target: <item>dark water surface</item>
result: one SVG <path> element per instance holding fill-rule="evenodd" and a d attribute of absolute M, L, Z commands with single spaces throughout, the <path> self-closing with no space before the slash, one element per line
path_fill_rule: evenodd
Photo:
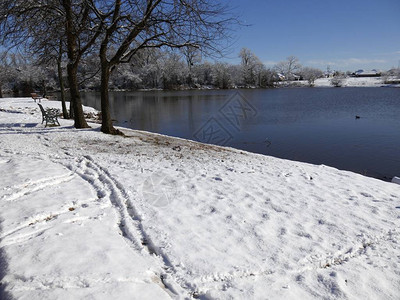
<path fill-rule="evenodd" d="M 178 91 L 124 92 L 109 92 L 113 117 L 116 121 L 116 125 L 233 147 L 253 152 L 316 164 L 323 164 L 386 180 L 400 174 L 400 89 L 396 88 L 295 88 L 289 89 L 222 91 Z M 84 104 L 100 109 L 100 95 L 96 93 L 84 93 L 82 96 Z"/>

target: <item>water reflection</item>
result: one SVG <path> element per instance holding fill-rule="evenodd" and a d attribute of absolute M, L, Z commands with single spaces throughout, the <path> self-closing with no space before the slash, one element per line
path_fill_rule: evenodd
<path fill-rule="evenodd" d="M 241 121 L 237 129 L 220 111 L 235 91 L 188 91 L 114 92 L 110 92 L 111 114 L 117 125 L 191 139 L 196 139 L 196 133 L 212 119 L 216 120 L 219 125 L 214 125 L 214 129 L 220 127 L 233 136 L 227 145 L 253 152 L 318 164 L 324 164 L 384 179 L 388 179 L 400 173 L 400 165 L 398 155 L 400 148 L 400 89 L 390 88 L 319 88 L 305 89 L 247 90 L 239 91 L 257 113 Z M 85 104 L 100 109 L 100 95 L 96 93 L 86 93 L 81 96 Z M 355 119 L 356 114 L 361 119 Z"/>

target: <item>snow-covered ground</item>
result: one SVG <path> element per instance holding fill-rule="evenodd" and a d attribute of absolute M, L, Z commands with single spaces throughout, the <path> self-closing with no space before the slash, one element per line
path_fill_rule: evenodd
<path fill-rule="evenodd" d="M 343 79 L 343 83 L 342 86 L 345 87 L 378 87 L 384 85 L 383 79 L 380 77 L 349 77 Z M 320 78 L 315 81 L 315 86 L 318 87 L 332 87 L 331 82 L 331 78 Z"/>
<path fill-rule="evenodd" d="M 126 137 L 105 135 L 100 132 L 97 124 L 91 124 L 93 129 L 75 130 L 70 120 L 60 120 L 61 126 L 44 128 L 38 106 L 29 98 L 0 99 L 0 169 L 2 173 L 0 185 L 0 298 L 33 299 L 180 299 L 188 298 L 213 299 L 398 299 L 400 291 L 400 186 L 325 166 L 320 166 L 285 160 L 143 132 L 124 129 Z M 59 102 L 43 101 L 44 107 L 61 107 Z"/>
<path fill-rule="evenodd" d="M 384 79 L 381 77 L 348 77 L 343 79 L 342 87 L 374 87 L 387 86 L 400 87 L 400 84 L 388 85 L 384 83 Z M 316 80 L 314 86 L 317 87 L 333 87 L 331 83 L 331 78 L 320 78 Z M 307 81 L 303 80 L 304 81 L 296 81 L 292 82 L 293 85 L 298 86 L 307 86 L 309 85 Z"/>

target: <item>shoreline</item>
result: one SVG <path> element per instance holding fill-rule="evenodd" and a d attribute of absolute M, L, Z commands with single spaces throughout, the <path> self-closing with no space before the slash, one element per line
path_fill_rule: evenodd
<path fill-rule="evenodd" d="M 213 147 L 225 148 L 230 149 L 241 152 L 247 152 L 253 154 L 273 157 L 277 159 L 281 159 L 296 162 L 309 164 L 317 166 L 320 165 L 324 165 L 324 163 L 319 164 L 315 164 L 311 162 L 303 161 L 299 161 L 294 159 L 288 158 L 282 158 L 256 152 L 253 152 L 229 146 L 223 146 L 211 144 L 204 144 L 198 141 L 190 139 L 179 137 L 171 136 L 159 133 L 135 129 L 129 127 L 125 127 L 121 124 L 114 127 L 123 131 L 127 131 L 138 132 L 144 134 L 152 135 L 161 137 L 165 139 L 176 139 L 181 141 L 185 141 L 191 143 L 197 143 L 206 147 L 212 148 Z M 87 121 L 92 128 L 96 127 L 100 128 L 101 120 L 98 119 L 98 115 L 99 111 L 95 108 L 83 105 L 85 117 Z M 393 177 L 389 177 L 381 173 L 377 172 L 371 173 L 374 175 L 369 175 L 364 173 L 351 170 L 338 168 L 330 165 L 325 165 L 342 171 L 346 171 L 361 175 L 369 178 L 373 178 L 382 181 L 392 183 Z M 43 100 L 47 103 L 50 104 L 49 107 L 59 109 L 61 112 L 60 104 L 59 106 L 60 100 Z M 32 99 L 29 97 L 15 98 L 0 98 L 0 103 L 2 99 L 24 99 L 28 101 L 28 102 Z M 73 125 L 73 120 L 65 120 L 69 122 Z M 394 177 L 399 176 L 399 174 L 393 174 Z M 291 88 L 304 88 L 302 87 L 288 87 Z M 61 118 L 62 121 L 66 119 Z M 99 133 L 101 131 L 98 129 Z M 1 106 L 0 109 L 1 112 Z"/>
<path fill-rule="evenodd" d="M 299 81 L 283 82 L 278 82 L 272 87 L 234 87 L 227 89 L 221 89 L 213 87 L 206 86 L 198 88 L 165 89 L 156 88 L 152 89 L 139 89 L 135 90 L 123 89 L 110 89 L 110 91 L 115 92 L 167 92 L 171 91 L 175 92 L 184 91 L 197 91 L 220 90 L 227 90 L 225 91 L 233 90 L 264 89 L 297 88 L 337 88 L 330 84 L 330 78 L 320 78 L 316 80 L 315 85 L 309 86 L 308 82 L 304 80 Z M 380 77 L 349 77 L 344 80 L 345 81 L 341 88 L 345 88 L 347 87 L 351 88 L 356 87 L 375 87 L 396 88 L 400 88 L 400 84 L 394 83 L 395 84 L 388 83 L 384 83 L 384 79 Z M 14 97 L 10 92 L 3 91 L 3 95 L 7 97 L 13 98 Z M 98 90 L 86 90 L 84 89 L 79 92 L 101 92 Z M 56 90 L 48 94 L 58 93 L 60 92 Z M 14 96 L 16 97 L 24 97 L 22 96 Z M 30 95 L 26 95 L 27 98 Z"/>

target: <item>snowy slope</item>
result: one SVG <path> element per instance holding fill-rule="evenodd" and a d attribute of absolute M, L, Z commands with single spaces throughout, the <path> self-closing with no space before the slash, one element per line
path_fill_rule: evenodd
<path fill-rule="evenodd" d="M 75 130 L 70 120 L 60 120 L 61 127 L 44 128 L 38 109 L 31 99 L 0 99 L 1 136 L 0 169 L 4 175 L 0 185 L 0 257 L 8 267 L 1 284 L 7 293 L 16 298 L 45 299 L 137 299 L 189 298 L 224 299 L 396 299 L 400 293 L 400 186 L 325 166 L 318 166 L 249 153 L 229 148 L 217 147 L 140 131 L 124 130 L 126 137 L 107 136 L 99 132 L 98 125 L 92 123 L 93 129 Z M 58 107 L 58 102 L 45 101 L 44 106 Z"/>

